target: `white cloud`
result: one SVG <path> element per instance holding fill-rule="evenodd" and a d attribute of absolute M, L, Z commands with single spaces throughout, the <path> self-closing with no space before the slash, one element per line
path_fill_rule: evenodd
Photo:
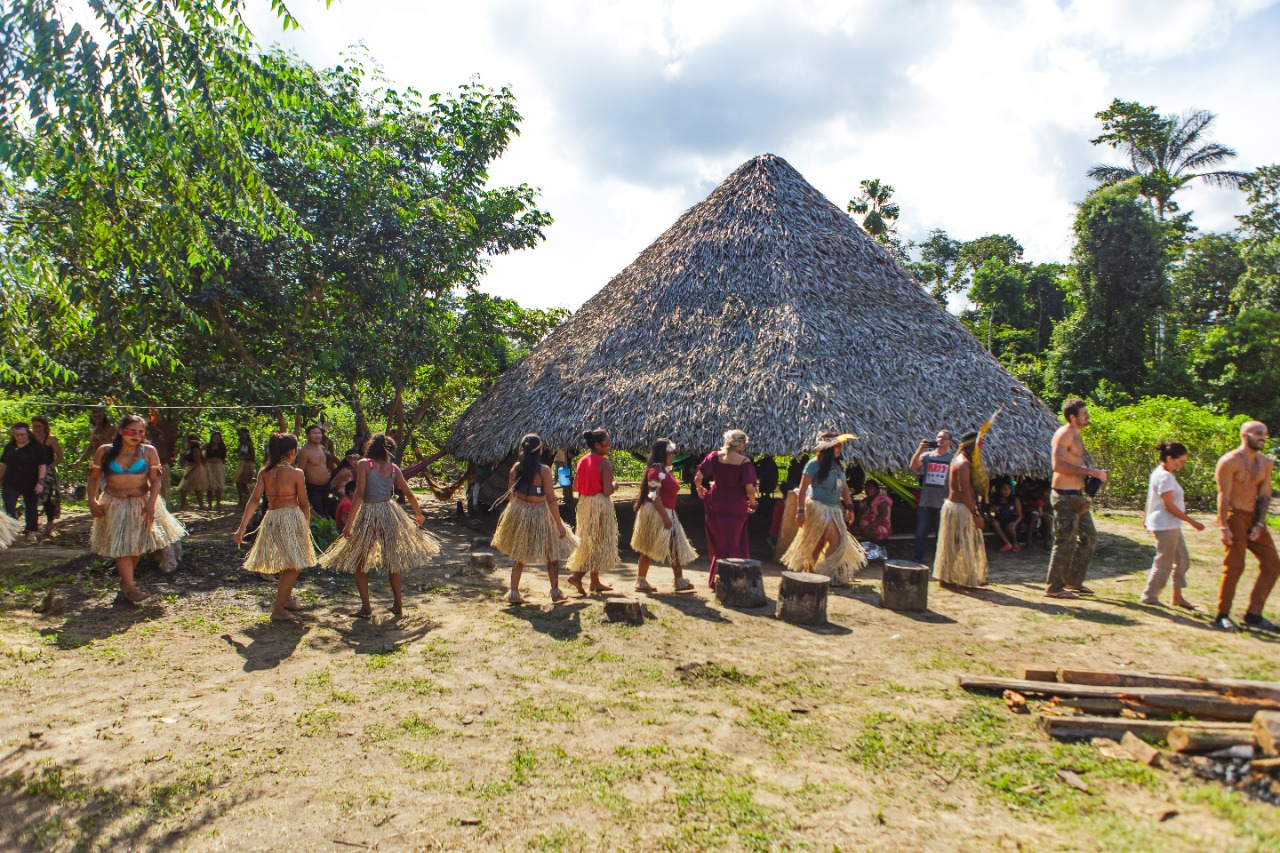
<path fill-rule="evenodd" d="M 1280 17 L 1273 0 L 1109 0 L 898 3 L 770 0 L 630 2 L 476 0 L 466 6 L 373 0 L 339 3 L 328 9 L 293 0 L 305 29 L 282 39 L 314 63 L 334 63 L 343 47 L 362 40 L 394 80 L 427 92 L 447 90 L 478 72 L 487 85 L 512 85 L 525 118 L 521 135 L 492 173 L 497 182 L 527 182 L 543 188 L 543 206 L 557 218 L 539 249 L 496 259 L 484 287 L 533 305 L 578 306 L 743 160 L 766 151 L 783 155 L 841 207 L 863 178 L 880 177 L 897 187 L 907 236 L 920 237 L 939 226 L 961 240 L 989 233 L 1012 233 L 1036 260 L 1066 260 L 1074 206 L 1090 185 L 1083 171 L 1107 155 L 1086 141 L 1099 130 L 1093 115 L 1116 97 L 1157 105 L 1165 113 L 1201 106 L 1219 113 L 1216 138 L 1239 149 L 1242 169 L 1280 160 L 1279 57 Z M 1206 231 L 1230 228 L 1243 203 L 1238 193 L 1197 186 L 1181 199 Z M 269 19 L 264 13 L 258 31 L 268 39 Z"/>

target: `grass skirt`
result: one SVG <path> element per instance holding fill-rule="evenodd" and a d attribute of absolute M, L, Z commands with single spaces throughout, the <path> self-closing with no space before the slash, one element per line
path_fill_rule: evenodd
<path fill-rule="evenodd" d="M 843 506 L 832 506 L 810 499 L 805 504 L 806 521 L 781 560 L 790 571 L 801 572 L 810 564 L 812 572 L 830 577 L 834 586 L 847 586 L 852 582 L 854 575 L 866 565 L 866 554 L 862 547 L 849 533 L 845 524 Z M 834 550 L 821 554 L 815 563 L 812 555 L 825 537 L 827 525 L 834 523 L 841 535 L 840 543 Z"/>
<path fill-rule="evenodd" d="M 796 521 L 796 508 L 799 497 L 794 490 L 788 490 L 785 495 L 782 522 L 774 554 L 774 560 L 780 563 L 784 561 L 784 556 L 799 532 L 799 528 Z"/>
<path fill-rule="evenodd" d="M 493 546 L 513 560 L 525 566 L 552 563 L 564 564 L 580 544 L 570 525 L 566 525 L 566 534 L 564 538 L 559 537 L 550 517 L 546 503 L 530 502 L 512 498 L 504 509 L 492 540 Z"/>
<path fill-rule="evenodd" d="M 234 474 L 234 481 L 237 486 L 247 486 L 253 484 L 255 477 L 254 465 L 247 460 L 240 460 L 237 464 Z"/>
<path fill-rule="evenodd" d="M 664 527 L 660 513 L 652 501 L 646 501 L 637 515 L 630 544 L 633 549 L 655 561 L 668 562 L 674 558 L 683 567 L 687 566 L 698 558 L 698 553 L 691 545 L 674 511 L 668 510 L 672 518 L 672 527 L 668 529 Z"/>
<path fill-rule="evenodd" d="M 206 480 L 206 466 L 203 464 L 199 466 L 186 467 L 178 487 L 180 493 L 195 492 L 199 493 L 207 491 Z"/>
<path fill-rule="evenodd" d="M 934 566 L 935 578 L 941 582 L 976 588 L 986 582 L 988 564 L 982 531 L 975 526 L 973 517 L 965 505 L 947 500 L 942 507 Z"/>
<path fill-rule="evenodd" d="M 352 573 L 362 570 L 369 574 L 381 568 L 391 573 L 424 567 L 439 553 L 440 545 L 434 536 L 416 527 L 412 519 L 393 501 L 361 502 L 357 513 L 346 522 L 352 537 L 340 537 L 319 557 L 319 565 L 323 568 Z"/>
<path fill-rule="evenodd" d="M 105 517 L 93 518 L 89 545 L 95 553 L 107 558 L 136 557 L 168 547 L 187 535 L 186 529 L 168 510 L 162 497 L 156 500 L 154 522 L 149 526 L 145 524 L 142 516 L 148 497 L 118 498 L 105 493 L 98 499 L 105 512 Z"/>
<path fill-rule="evenodd" d="M 4 512 L 0 512 L 0 549 L 7 548 L 22 535 L 25 529 L 25 524 L 17 519 L 13 518 Z"/>
<path fill-rule="evenodd" d="M 619 532 L 616 514 L 612 500 L 601 492 L 595 495 L 580 498 L 576 512 L 576 528 L 580 543 L 567 562 L 566 567 L 573 572 L 596 572 L 613 569 L 621 564 L 618 542 Z"/>
<path fill-rule="evenodd" d="M 204 490 L 216 492 L 224 491 L 226 483 L 226 466 L 224 461 L 220 459 L 213 459 L 204 461 L 201 467 L 204 480 Z"/>
<path fill-rule="evenodd" d="M 290 570 L 300 570 L 316 566 L 317 558 L 307 519 L 299 506 L 290 506 L 268 510 L 259 526 L 253 545 L 244 562 L 244 568 L 251 572 L 274 575 Z"/>

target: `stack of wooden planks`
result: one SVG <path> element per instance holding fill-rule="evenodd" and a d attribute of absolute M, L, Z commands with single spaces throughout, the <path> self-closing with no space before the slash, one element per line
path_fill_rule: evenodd
<path fill-rule="evenodd" d="M 1272 759 L 1280 755 L 1280 683 L 1239 679 L 1203 678 L 1123 671 L 1026 668 L 1021 679 L 971 675 L 960 676 L 960 686 L 971 691 L 991 692 L 1023 700 L 1027 695 L 1045 698 L 1037 724 L 1050 736 L 1062 740 L 1124 739 L 1126 735 L 1154 743 L 1166 743 L 1172 751 L 1184 754 L 1226 754 L 1232 751 L 1264 756 L 1254 763 L 1268 771 L 1280 763 Z"/>

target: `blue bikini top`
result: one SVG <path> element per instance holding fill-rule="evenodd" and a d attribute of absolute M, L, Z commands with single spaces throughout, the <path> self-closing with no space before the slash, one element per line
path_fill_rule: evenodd
<path fill-rule="evenodd" d="M 107 466 L 110 473 L 121 474 L 140 474 L 149 472 L 149 464 L 144 455 L 138 459 L 126 469 L 122 468 L 114 458 Z"/>

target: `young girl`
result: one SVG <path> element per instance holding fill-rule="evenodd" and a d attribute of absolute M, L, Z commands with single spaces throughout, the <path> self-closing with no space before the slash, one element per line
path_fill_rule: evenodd
<path fill-rule="evenodd" d="M 675 511 L 680 485 L 672 473 L 676 445 L 669 439 L 663 438 L 656 441 L 651 448 L 646 476 L 646 488 L 642 488 L 636 503 L 637 514 L 630 546 L 640 554 L 638 565 L 638 577 L 635 588 L 638 592 L 654 592 L 658 589 L 647 581 L 647 574 L 652 560 L 670 561 L 675 579 L 675 591 L 679 593 L 693 592 L 694 585 L 682 576 L 682 567 L 697 559 L 698 555 L 689 542 Z"/>
<path fill-rule="evenodd" d="M 838 462 L 844 440 L 852 436 L 833 433 L 819 434 L 815 447 L 816 457 L 805 466 L 799 487 L 800 494 L 809 496 L 796 510 L 796 521 L 800 530 L 783 558 L 784 565 L 792 572 L 813 572 L 831 577 L 833 586 L 848 586 L 857 572 L 866 565 L 866 555 L 861 546 L 847 531 L 845 510 L 853 503 L 845 476 Z"/>
<path fill-rule="evenodd" d="M 866 498 L 855 525 L 855 532 L 859 538 L 864 538 L 879 543 L 885 542 L 892 533 L 891 517 L 892 499 L 881 490 L 880 482 L 874 480 L 866 480 L 864 486 Z"/>
<path fill-rule="evenodd" d="M 204 509 L 205 475 L 202 465 L 203 459 L 200 443 L 197 436 L 189 435 L 187 439 L 187 449 L 181 457 L 184 464 L 184 473 L 179 485 L 179 493 L 180 509 L 186 510 L 187 495 L 190 491 L 195 493 L 199 509 Z"/>
<path fill-rule="evenodd" d="M 373 435 L 365 449 L 365 457 L 357 464 L 355 493 L 350 518 L 340 538 L 320 557 L 319 566 L 354 574 L 362 605 L 352 616 L 359 618 L 372 617 L 367 572 L 381 567 L 388 571 L 395 601 L 390 611 L 398 617 L 403 613 L 401 578 L 401 570 L 423 567 L 439 553 L 439 543 L 434 537 L 418 528 L 425 520 L 416 498 L 398 467 L 390 461 L 395 448 L 395 441 L 381 433 Z M 411 522 L 405 513 L 392 499 L 396 489 L 402 492 L 413 509 L 416 523 Z"/>
<path fill-rule="evenodd" d="M 140 555 L 168 548 L 186 535 L 186 530 L 168 510 L 160 497 L 162 468 L 156 449 L 145 442 L 146 422 L 136 415 L 126 415 L 121 421 L 112 444 L 101 446 L 92 459 L 87 486 L 87 498 L 92 519 L 90 546 L 95 553 L 115 560 L 122 590 L 116 602 L 136 604 L 148 598 L 134 584 L 134 569 Z M 105 475 L 106 485 L 103 494 L 99 495 L 99 482 Z"/>
<path fill-rule="evenodd" d="M 580 459 L 577 466 L 577 487 L 580 498 L 576 512 L 576 530 L 581 543 L 568 560 L 567 566 L 573 573 L 567 580 L 583 595 L 587 594 L 582 585 L 582 578 L 589 572 L 592 593 L 609 592 L 613 589 L 600 582 L 600 570 L 616 568 L 621 562 L 618 546 L 619 533 L 616 514 L 611 497 L 616 491 L 612 466 L 607 457 L 611 444 L 609 433 L 601 427 L 584 433 L 582 438 L 590 451 Z"/>
<path fill-rule="evenodd" d="M 528 434 L 521 441 L 519 458 L 509 474 L 509 501 L 503 512 L 493 539 L 493 546 L 513 560 L 508 601 L 511 605 L 526 603 L 519 591 L 521 575 L 525 565 L 546 563 L 551 588 L 550 594 L 553 604 L 566 600 L 558 585 L 559 565 L 570 558 L 579 542 L 573 531 L 564 524 L 560 516 L 552 471 L 542 460 L 542 441 L 537 434 Z"/>
<path fill-rule="evenodd" d="M 265 494 L 269 506 L 258 528 L 253 545 L 244 562 L 244 569 L 257 573 L 279 576 L 271 619 L 275 621 L 294 621 L 293 612 L 301 609 L 291 595 L 301 570 L 312 567 L 317 563 L 309 525 L 309 505 L 306 498 L 305 480 L 301 470 L 291 467 L 298 450 L 298 441 L 295 435 L 276 433 L 269 438 L 267 463 L 258 474 L 256 485 L 245 507 L 240 525 L 233 537 L 237 545 L 242 545 L 246 529 L 259 497 Z"/>
<path fill-rule="evenodd" d="M 1017 530 L 1022 520 L 1023 515 L 1021 501 L 1014 493 L 1012 482 L 1007 479 L 997 481 L 992 502 L 992 508 L 995 530 L 1003 543 L 1000 550 L 1004 552 L 1020 552 L 1021 548 L 1018 544 Z"/>
<path fill-rule="evenodd" d="M 213 430 L 210 436 L 210 441 L 203 447 L 203 460 L 202 464 L 205 494 L 209 506 L 219 508 L 225 487 L 227 448 L 219 431 Z"/>

